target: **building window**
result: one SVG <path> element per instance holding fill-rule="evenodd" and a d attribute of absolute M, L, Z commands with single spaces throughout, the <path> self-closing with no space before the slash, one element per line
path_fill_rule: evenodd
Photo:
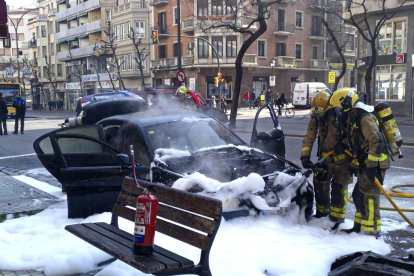
<path fill-rule="evenodd" d="M 111 20 L 112 15 L 111 14 L 111 10 L 107 10 L 106 12 L 105 10 L 105 18 L 106 22 L 110 22 Z"/>
<path fill-rule="evenodd" d="M 276 56 L 286 56 L 286 43 L 283 43 L 280 42 L 276 43 Z"/>
<path fill-rule="evenodd" d="M 375 73 L 376 81 L 376 94 L 375 96 L 376 100 L 404 100 L 405 98 L 406 77 L 404 65 L 383 65 L 379 66 L 376 66 L 376 75 Z"/>
<path fill-rule="evenodd" d="M 211 15 L 217 15 L 215 16 L 222 15 L 223 15 L 223 1 L 221 0 L 214 0 L 216 1 L 212 1 L 211 6 Z"/>
<path fill-rule="evenodd" d="M 167 45 L 163 44 L 161 46 L 160 44 L 158 48 L 159 50 L 159 57 L 160 59 L 168 57 L 167 56 Z"/>
<path fill-rule="evenodd" d="M 47 47 L 46 46 L 42 46 L 42 53 L 43 57 L 47 56 L 48 55 L 47 52 Z"/>
<path fill-rule="evenodd" d="M 355 38 L 354 34 L 346 34 L 346 42 L 345 46 L 347 51 L 354 51 L 355 43 Z"/>
<path fill-rule="evenodd" d="M 237 40 L 236 42 L 237 37 L 235 36 L 228 36 L 226 40 L 226 56 L 229 57 L 236 57 L 237 55 Z"/>
<path fill-rule="evenodd" d="M 124 40 L 125 38 L 125 24 L 121 24 L 120 27 L 120 40 Z"/>
<path fill-rule="evenodd" d="M 318 59 L 319 57 L 318 52 L 319 54 L 319 46 L 315 46 L 317 45 L 313 46 L 312 47 L 312 59 Z"/>
<path fill-rule="evenodd" d="M 120 40 L 120 36 L 119 29 L 120 28 L 119 25 L 117 25 L 113 28 L 115 29 L 114 36 L 115 34 L 115 40 L 118 41 Z"/>
<path fill-rule="evenodd" d="M 285 10 L 281 9 L 278 9 L 277 22 L 277 31 L 286 31 L 285 18 Z"/>
<path fill-rule="evenodd" d="M 302 59 L 302 44 L 296 44 L 295 47 L 295 55 L 296 59 Z"/>
<path fill-rule="evenodd" d="M 62 64 L 57 64 L 57 76 L 63 76 L 63 71 Z"/>
<path fill-rule="evenodd" d="M 173 57 L 178 57 L 178 43 L 176 42 L 174 43 L 173 44 Z"/>
<path fill-rule="evenodd" d="M 216 37 L 212 37 L 212 44 L 213 46 L 217 51 L 219 57 L 223 57 L 223 37 L 219 36 L 214 36 Z M 212 54 L 212 56 L 215 57 L 217 57 L 213 49 Z"/>
<path fill-rule="evenodd" d="M 319 16 L 312 16 L 312 20 L 311 33 L 312 36 L 323 36 L 322 31 L 322 24 L 321 17 Z"/>
<path fill-rule="evenodd" d="M 297 28 L 303 28 L 303 12 L 301 11 L 296 11 L 296 15 L 295 24 Z"/>
<path fill-rule="evenodd" d="M 202 0 L 197 0 L 197 16 L 207 16 L 208 14 L 208 1 Z"/>
<path fill-rule="evenodd" d="M 178 10 L 177 7 L 174 7 L 173 10 L 173 25 L 178 25 L 178 16 L 179 18 L 178 14 Z"/>
<path fill-rule="evenodd" d="M 136 21 L 135 24 L 135 32 L 137 36 L 137 37 L 141 38 L 145 38 L 145 22 L 143 21 Z"/>
<path fill-rule="evenodd" d="M 381 29 L 379 34 L 378 45 L 378 55 L 386 55 L 402 53 L 406 52 L 406 37 L 407 39 L 406 31 L 407 33 L 406 27 L 407 25 L 405 21 L 395 21 L 393 22 L 389 22 L 383 25 Z"/>
<path fill-rule="evenodd" d="M 164 12 L 162 12 L 158 14 L 158 29 L 159 33 L 164 34 L 168 33 L 167 32 L 167 24 L 166 13 Z"/>
<path fill-rule="evenodd" d="M 237 2 L 233 0 L 234 1 L 225 1 L 225 13 L 231 15 L 235 14 L 237 7 Z"/>
<path fill-rule="evenodd" d="M 41 28 L 41 37 L 46 37 L 46 26 L 42 25 Z"/>
<path fill-rule="evenodd" d="M 265 41 L 263 40 L 259 40 L 258 42 L 257 51 L 257 55 L 261 57 L 264 57 L 265 55 Z"/>
<path fill-rule="evenodd" d="M 209 46 L 207 42 L 201 39 L 198 39 L 198 58 L 208 58 L 209 56 L 209 51 L 208 53 L 209 47 Z M 205 36 L 204 38 L 206 38 Z"/>

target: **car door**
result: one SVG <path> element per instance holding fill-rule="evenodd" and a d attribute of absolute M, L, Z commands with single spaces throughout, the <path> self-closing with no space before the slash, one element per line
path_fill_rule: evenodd
<path fill-rule="evenodd" d="M 76 127 L 72 127 L 62 128 L 43 135 L 34 141 L 34 149 L 39 159 L 43 165 L 62 185 L 63 191 L 68 187 L 82 184 L 86 187 L 120 186 L 124 176 L 129 174 L 131 169 L 129 159 L 127 155 L 123 154 L 105 141 L 103 129 L 101 124 Z"/>

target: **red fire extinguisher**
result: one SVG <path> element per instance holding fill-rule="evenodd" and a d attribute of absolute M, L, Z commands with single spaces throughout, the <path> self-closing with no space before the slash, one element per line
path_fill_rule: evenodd
<path fill-rule="evenodd" d="M 150 194 L 146 189 L 143 195 L 137 197 L 137 201 L 135 223 L 134 231 L 133 250 L 134 254 L 147 255 L 152 254 L 153 250 L 154 239 L 156 224 L 156 219 L 159 207 L 159 202 L 157 197 Z"/>

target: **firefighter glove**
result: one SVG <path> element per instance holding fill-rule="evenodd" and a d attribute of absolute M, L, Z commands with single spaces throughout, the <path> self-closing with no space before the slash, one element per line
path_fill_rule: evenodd
<path fill-rule="evenodd" d="M 312 161 L 311 161 L 309 157 L 301 157 L 301 159 L 302 167 L 306 169 L 312 168 L 314 165 Z"/>
<path fill-rule="evenodd" d="M 339 143 L 335 145 L 333 149 L 336 155 L 343 154 L 344 154 L 346 148 L 347 148 L 343 143 Z"/>

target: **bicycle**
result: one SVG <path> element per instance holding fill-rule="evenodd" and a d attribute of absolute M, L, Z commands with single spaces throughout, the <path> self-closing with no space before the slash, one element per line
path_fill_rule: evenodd
<path fill-rule="evenodd" d="M 286 104 L 281 108 L 281 112 L 285 111 L 284 112 L 285 116 L 288 118 L 293 118 L 295 114 L 295 107 L 291 104 Z"/>

